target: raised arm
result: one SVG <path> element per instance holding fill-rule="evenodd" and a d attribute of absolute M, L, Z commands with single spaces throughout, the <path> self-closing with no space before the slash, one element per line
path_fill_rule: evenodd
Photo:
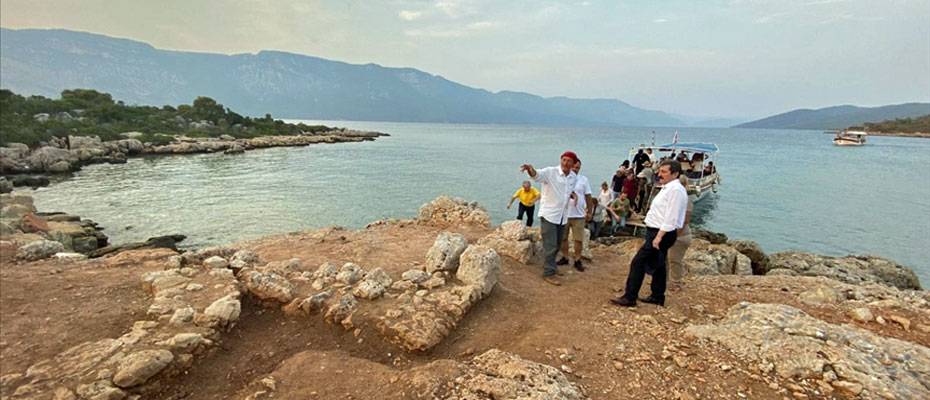
<path fill-rule="evenodd" d="M 520 169 L 528 174 L 528 176 L 532 178 L 536 178 L 537 174 L 537 172 L 534 167 L 530 164 L 524 164 L 522 165 L 521 165 Z"/>

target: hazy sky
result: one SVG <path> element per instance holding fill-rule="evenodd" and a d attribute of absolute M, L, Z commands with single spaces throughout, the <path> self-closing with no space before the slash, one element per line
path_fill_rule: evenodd
<path fill-rule="evenodd" d="M 3 0 L 0 4 L 0 25 L 7 28 L 66 28 L 140 40 L 165 49 L 231 53 L 275 49 L 345 61 L 417 68 L 467 85 L 492 90 L 514 90 L 549 96 L 617 98 L 641 107 L 692 115 L 758 117 L 802 107 L 813 108 L 839 104 L 874 105 L 930 100 L 930 0 L 866 0 L 570 1 L 487 0 L 393 1 L 233 1 Z"/>

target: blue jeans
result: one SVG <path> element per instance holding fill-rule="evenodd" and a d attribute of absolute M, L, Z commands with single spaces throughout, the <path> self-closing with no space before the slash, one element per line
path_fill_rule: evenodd
<path fill-rule="evenodd" d="M 557 271 L 556 260 L 556 256 L 560 248 L 560 245 L 566 232 L 566 225 L 555 224 L 548 221 L 544 218 L 540 216 L 541 231 L 544 253 L 544 269 L 543 276 L 546 277 L 555 275 Z"/>

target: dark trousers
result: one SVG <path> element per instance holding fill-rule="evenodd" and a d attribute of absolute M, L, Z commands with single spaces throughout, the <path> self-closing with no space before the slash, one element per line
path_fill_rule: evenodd
<path fill-rule="evenodd" d="M 646 273 L 651 271 L 652 275 L 651 288 L 651 296 L 664 301 L 667 281 L 667 256 L 668 250 L 675 242 L 677 238 L 677 231 L 665 232 L 658 249 L 651 245 L 659 230 L 655 228 L 647 228 L 644 244 L 632 259 L 623 297 L 635 302 L 636 301 Z"/>
<path fill-rule="evenodd" d="M 567 225 L 554 224 L 548 221 L 544 218 L 540 216 L 541 225 L 540 230 L 543 244 L 544 256 L 544 269 L 543 276 L 552 276 L 557 274 L 556 256 L 560 248 L 560 245 L 565 236 L 566 229 Z"/>
<path fill-rule="evenodd" d="M 534 216 L 535 204 L 530 206 L 526 206 L 520 202 L 518 205 L 518 212 L 517 219 L 522 221 L 525 212 L 527 216 L 526 225 L 528 227 L 532 227 L 533 223 Z"/>

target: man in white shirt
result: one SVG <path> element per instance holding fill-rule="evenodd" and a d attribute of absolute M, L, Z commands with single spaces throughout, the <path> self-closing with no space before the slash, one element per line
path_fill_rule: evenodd
<path fill-rule="evenodd" d="M 584 236 L 585 226 L 587 221 L 591 220 L 594 204 L 592 196 L 592 192 L 589 181 L 586 176 L 580 175 L 581 161 L 577 160 L 572 169 L 577 176 L 577 180 L 574 189 L 576 199 L 570 201 L 567 214 L 568 219 L 567 226 L 567 233 L 561 244 L 561 249 L 562 257 L 557 263 L 557 265 L 564 265 L 569 263 L 570 251 L 571 244 L 574 243 L 574 253 L 572 257 L 574 268 L 580 272 L 585 270 L 581 258 Z"/>
<path fill-rule="evenodd" d="M 658 171 L 659 182 L 663 187 L 653 200 L 644 221 L 647 229 L 644 243 L 632 260 L 623 296 L 610 300 L 617 306 L 634 307 L 647 270 L 652 270 L 651 296 L 639 300 L 644 302 L 664 306 L 667 275 L 666 261 L 668 250 L 675 242 L 677 237 L 677 230 L 683 227 L 688 203 L 687 191 L 678 180 L 681 170 L 681 163 L 671 160 L 666 160 L 660 163 Z"/>
<path fill-rule="evenodd" d="M 545 257 L 543 277 L 546 282 L 557 286 L 561 284 L 556 278 L 557 273 L 556 258 L 560 243 L 565 232 L 565 227 L 567 223 L 567 212 L 569 205 L 569 201 L 576 198 L 573 189 L 576 185 L 577 177 L 572 168 L 578 157 L 574 152 L 566 151 L 560 156 L 560 165 L 556 167 L 547 167 L 537 171 L 531 164 L 521 164 L 521 170 L 526 172 L 534 181 L 541 184 L 542 191 L 539 203 L 540 207 L 538 213 Z"/>

